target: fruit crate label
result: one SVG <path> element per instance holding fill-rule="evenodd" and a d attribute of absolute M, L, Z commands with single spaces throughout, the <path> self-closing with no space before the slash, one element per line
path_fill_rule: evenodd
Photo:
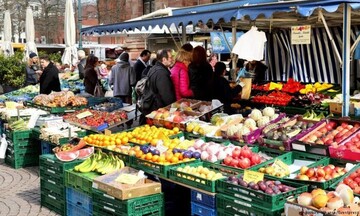
<path fill-rule="evenodd" d="M 9 102 L 5 102 L 5 107 L 8 109 L 16 109 L 16 107 L 17 103 L 12 101 L 7 101 Z"/>
<path fill-rule="evenodd" d="M 94 115 L 89 111 L 84 111 L 86 112 L 83 112 L 79 114 L 76 115 L 77 118 L 80 119 L 90 116 Z"/>
<path fill-rule="evenodd" d="M 56 200 L 56 197 L 52 196 L 53 195 L 48 194 L 48 198 L 49 197 L 52 199 Z"/>
<path fill-rule="evenodd" d="M 111 196 L 107 194 L 103 193 L 103 196 L 110 199 L 115 200 L 115 197 Z"/>
<path fill-rule="evenodd" d="M 55 161 L 50 159 L 46 159 L 48 162 L 55 163 Z"/>
<path fill-rule="evenodd" d="M 252 207 L 252 205 L 246 202 L 243 202 L 238 200 L 234 200 L 235 203 L 245 206 L 250 207 Z"/>
<path fill-rule="evenodd" d="M 47 181 L 52 184 L 56 185 L 56 182 L 48 179 Z"/>
<path fill-rule="evenodd" d="M 112 212 L 115 212 L 115 209 L 109 208 L 111 207 L 103 206 L 104 209 Z"/>
<path fill-rule="evenodd" d="M 274 163 L 273 162 L 272 166 L 274 169 L 276 173 L 290 173 L 289 166 L 282 161 L 278 159 L 276 159 Z"/>
<path fill-rule="evenodd" d="M 253 200 L 251 198 L 247 197 L 237 194 L 235 194 L 235 197 L 243 199 L 251 202 Z"/>
<path fill-rule="evenodd" d="M 169 149 L 165 146 L 164 146 L 162 141 L 159 141 L 156 146 L 156 147 L 159 151 L 161 155 L 162 154 L 168 150 Z"/>
<path fill-rule="evenodd" d="M 306 151 L 306 147 L 304 145 L 296 144 L 293 143 L 292 146 L 293 149 L 301 151 Z"/>
<path fill-rule="evenodd" d="M 248 183 L 252 182 L 257 183 L 260 181 L 262 181 L 264 178 L 264 173 L 262 173 L 254 171 L 249 170 L 245 170 L 244 173 L 243 180 Z"/>
<path fill-rule="evenodd" d="M 47 170 L 47 171 L 53 174 L 56 174 L 56 172 L 52 170 L 48 169 Z"/>

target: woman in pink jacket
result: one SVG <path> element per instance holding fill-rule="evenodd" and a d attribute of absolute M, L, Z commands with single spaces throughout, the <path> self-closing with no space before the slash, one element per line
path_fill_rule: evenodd
<path fill-rule="evenodd" d="M 176 57 L 176 61 L 174 65 L 171 70 L 171 78 L 175 89 L 176 99 L 176 100 L 180 100 L 182 98 L 186 98 L 193 97 L 193 93 L 190 87 L 188 71 L 188 66 L 191 62 L 192 58 L 192 53 L 181 49 L 177 54 Z"/>

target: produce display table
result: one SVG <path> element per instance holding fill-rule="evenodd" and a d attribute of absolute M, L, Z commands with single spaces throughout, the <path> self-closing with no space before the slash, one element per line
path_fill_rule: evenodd
<path fill-rule="evenodd" d="M 195 190 L 200 192 L 211 196 L 214 196 L 218 193 L 214 193 L 204 190 L 191 186 L 187 184 L 181 183 L 174 180 L 168 179 L 170 178 L 166 178 L 159 176 L 158 176 L 159 178 L 173 183 L 184 187 L 188 188 L 192 190 Z"/>

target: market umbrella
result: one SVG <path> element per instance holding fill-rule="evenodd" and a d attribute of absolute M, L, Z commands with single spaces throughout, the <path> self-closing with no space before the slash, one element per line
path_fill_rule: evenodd
<path fill-rule="evenodd" d="M 10 56 L 14 54 L 14 52 L 11 41 L 12 36 L 12 32 L 10 12 L 9 10 L 6 10 L 4 16 L 4 38 L 2 48 L 5 56 Z"/>
<path fill-rule="evenodd" d="M 75 45 L 76 39 L 76 34 L 75 21 L 73 9 L 72 0 L 67 0 L 66 3 L 65 9 L 64 30 L 64 38 L 66 47 L 61 60 L 63 64 L 67 64 L 71 66 L 76 64 L 78 60 L 77 55 L 77 49 Z"/>
<path fill-rule="evenodd" d="M 26 39 L 25 58 L 27 59 L 29 58 L 29 54 L 32 52 L 37 54 L 37 50 L 35 42 L 35 29 L 34 25 L 33 12 L 31 8 L 32 7 L 28 7 L 26 11 L 26 23 L 25 27 Z"/>

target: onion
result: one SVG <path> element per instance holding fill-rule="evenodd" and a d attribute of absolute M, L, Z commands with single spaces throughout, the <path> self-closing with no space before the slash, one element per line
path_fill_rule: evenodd
<path fill-rule="evenodd" d="M 351 188 L 347 185 L 343 184 L 339 184 L 336 189 L 335 191 L 338 195 L 339 194 L 341 190 L 346 189 L 350 189 L 351 191 Z"/>
<path fill-rule="evenodd" d="M 200 139 L 199 139 L 197 140 L 196 140 L 193 146 L 194 146 L 194 148 L 198 149 L 202 146 L 201 145 L 205 143 L 204 140 Z"/>
<path fill-rule="evenodd" d="M 331 210 L 335 210 L 339 208 L 344 206 L 344 201 L 339 197 L 334 197 L 330 199 L 329 199 L 327 203 L 327 207 L 331 209 Z"/>
<path fill-rule="evenodd" d="M 207 159 L 208 161 L 213 163 L 217 161 L 219 159 L 214 155 L 209 155 L 209 157 Z"/>
<path fill-rule="evenodd" d="M 311 193 L 305 192 L 301 194 L 300 194 L 297 200 L 297 201 L 300 205 L 309 206 L 312 204 L 312 195 L 310 194 Z"/>
<path fill-rule="evenodd" d="M 209 156 L 208 152 L 204 151 L 201 153 L 201 159 L 205 161 L 205 159 L 206 161 Z"/>
<path fill-rule="evenodd" d="M 222 160 L 226 158 L 227 155 L 225 151 L 219 151 L 217 155 L 218 159 L 218 160 Z"/>

